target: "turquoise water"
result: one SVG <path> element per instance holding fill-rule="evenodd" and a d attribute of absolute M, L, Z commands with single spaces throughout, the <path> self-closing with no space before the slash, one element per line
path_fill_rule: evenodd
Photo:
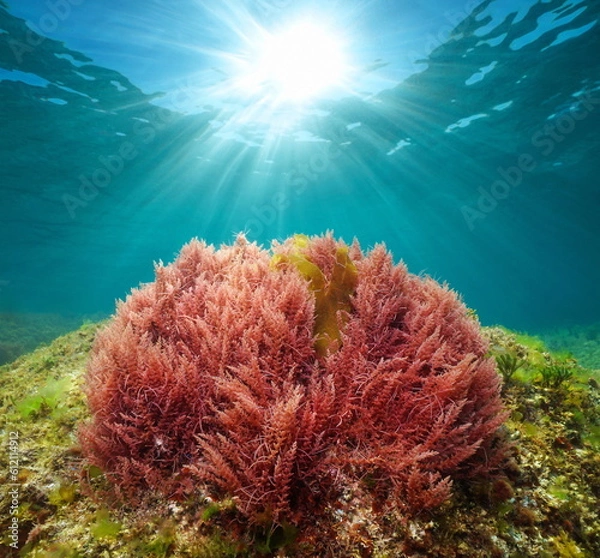
<path fill-rule="evenodd" d="M 262 244 L 297 233 L 316 234 L 329 230 L 349 241 L 356 236 L 364 249 L 382 241 L 415 273 L 426 273 L 451 285 L 478 313 L 483 323 L 533 331 L 598 321 L 600 314 L 600 30 L 598 1 L 510 1 L 433 3 L 375 0 L 371 2 L 193 1 L 22 0 L 0 3 L 0 312 L 58 314 L 72 316 L 109 314 L 132 287 L 153 279 L 153 261 L 171 261 L 183 243 L 196 236 L 215 244 L 230 242 L 239 231 Z M 273 85 L 245 86 L 238 73 L 251 64 L 256 41 L 301 17 L 333 25 L 343 38 L 350 72 L 344 83 L 306 102 L 274 100 Z"/>

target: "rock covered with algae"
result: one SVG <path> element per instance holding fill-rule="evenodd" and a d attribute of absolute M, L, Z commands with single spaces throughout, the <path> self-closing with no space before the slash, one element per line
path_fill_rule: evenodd
<path fill-rule="evenodd" d="M 234 498 L 197 494 L 175 500 L 156 490 L 147 490 L 133 503 L 115 497 L 108 474 L 83 459 L 77 435 L 78 427 L 90 419 L 82 388 L 90 351 L 98 326 L 88 325 L 0 368 L 1 426 L 4 442 L 0 457 L 3 491 L 0 503 L 0 555 L 46 557 L 106 556 L 205 557 L 253 556 L 478 557 L 500 556 L 591 557 L 600 555 L 600 395 L 597 372 L 581 368 L 569 354 L 551 354 L 539 340 L 500 328 L 483 328 L 483 333 L 489 342 L 489 355 L 495 359 L 504 378 L 502 397 L 509 416 L 502 431 L 511 448 L 500 473 L 492 478 L 466 478 L 455 481 L 452 496 L 439 507 L 409 515 L 399 507 L 388 506 L 374 488 L 379 480 L 374 476 L 354 477 L 321 513 L 297 526 L 287 522 L 247 524 Z M 329 323 L 329 340 L 335 342 L 336 332 Z M 319 275 L 309 268 L 304 274 Z"/>
<path fill-rule="evenodd" d="M 451 497 L 453 484 L 461 479 L 496 475 L 507 449 L 498 430 L 506 417 L 500 397 L 500 379 L 478 324 L 454 292 L 430 279 L 411 275 L 403 264 L 394 265 L 391 255 L 381 244 L 367 253 L 330 235 L 311 237 L 297 236 L 266 251 L 239 235 L 233 244 L 215 248 L 193 239 L 172 264 L 156 267 L 156 281 L 136 290 L 119 306 L 112 322 L 98 335 L 87 370 L 86 391 L 92 419 L 81 428 L 81 444 L 89 463 L 104 470 L 118 497 L 137 498 L 148 489 L 157 489 L 173 500 L 208 495 L 213 499 L 232 498 L 240 515 L 253 526 L 280 527 L 287 523 L 299 528 L 327 511 L 359 479 L 370 478 L 372 496 L 382 508 L 401 509 L 407 516 L 433 509 Z"/>

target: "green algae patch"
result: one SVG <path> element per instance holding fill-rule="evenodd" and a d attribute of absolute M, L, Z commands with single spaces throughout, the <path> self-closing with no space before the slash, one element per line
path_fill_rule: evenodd
<path fill-rule="evenodd" d="M 582 439 L 584 443 L 589 445 L 596 450 L 600 450 L 600 425 L 590 425 L 585 433 L 583 434 Z"/>
<path fill-rule="evenodd" d="M 20 415 L 25 419 L 34 419 L 49 415 L 59 416 L 65 408 L 63 402 L 67 393 L 73 386 L 73 378 L 67 377 L 68 378 L 50 379 L 42 386 L 33 393 L 27 396 L 20 401 L 16 402 L 15 406 Z"/>
<path fill-rule="evenodd" d="M 62 482 L 53 490 L 48 495 L 48 500 L 51 505 L 58 506 L 67 505 L 74 502 L 78 495 L 78 484 Z"/>
<path fill-rule="evenodd" d="M 101 539 L 105 538 L 110 539 L 115 539 L 122 529 L 122 524 L 111 519 L 109 511 L 105 509 L 100 509 L 96 514 L 95 521 L 90 526 L 90 532 L 95 539 Z"/>
<path fill-rule="evenodd" d="M 560 501 L 567 502 L 572 496 L 572 492 L 568 485 L 568 480 L 566 476 L 560 475 L 555 478 L 550 485 L 547 490 L 548 494 Z"/>

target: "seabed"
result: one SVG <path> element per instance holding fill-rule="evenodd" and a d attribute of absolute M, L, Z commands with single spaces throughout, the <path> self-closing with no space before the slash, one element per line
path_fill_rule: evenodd
<path fill-rule="evenodd" d="M 234 500 L 216 501 L 200 497 L 186 501 L 171 501 L 152 493 L 135 505 L 105 499 L 97 489 L 108 481 L 100 470 L 86 465 L 78 445 L 77 428 L 89 415 L 82 390 L 88 354 L 99 324 L 89 324 L 0 368 L 0 428 L 3 439 L 0 461 L 3 491 L 0 502 L 0 556 L 59 558 L 181 557 L 200 558 L 267 556 L 288 557 L 466 557 L 600 557 L 600 370 L 582 367 L 570 354 L 550 352 L 539 339 L 514 333 L 502 328 L 482 328 L 504 379 L 503 399 L 511 415 L 503 429 L 513 448 L 502 479 L 455 483 L 453 497 L 438 509 L 408 519 L 393 509 L 380 510 L 360 481 L 347 487 L 341 499 L 327 507 L 325 514 L 299 530 L 288 524 L 268 532 L 244 527 L 236 517 Z"/>

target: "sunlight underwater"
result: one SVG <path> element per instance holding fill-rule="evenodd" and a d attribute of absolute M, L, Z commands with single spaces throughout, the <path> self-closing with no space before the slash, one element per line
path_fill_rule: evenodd
<path fill-rule="evenodd" d="M 196 48 L 205 65 L 177 90 L 149 96 L 119 72 L 93 64 L 89 57 L 35 32 L 0 1 L 0 115 L 9 127 L 0 139 L 3 203 L 0 209 L 9 267 L 0 278 L 0 307 L 10 310 L 0 332 L 0 415 L 7 442 L 0 464 L 8 491 L 0 500 L 0 555 L 29 557 L 136 556 L 203 558 L 267 556 L 327 557 L 590 557 L 600 555 L 600 394 L 598 370 L 584 368 L 568 350 L 553 353 L 537 338 L 479 322 L 542 327 L 597 318 L 600 240 L 597 217 L 598 59 L 584 54 L 600 51 L 597 2 L 544 2 L 498 17 L 499 2 L 486 1 L 434 44 L 427 58 L 412 57 L 420 72 L 367 94 L 368 75 L 387 66 L 382 60 L 353 62 L 351 36 L 342 33 L 350 11 L 322 28 L 303 18 L 271 35 L 242 3 L 214 3 L 204 11 L 227 23 L 229 35 L 205 28 L 217 46 Z M 21 358 L 24 311 L 74 313 L 112 311 L 115 296 L 138 284 L 107 320 L 88 324 Z M 574 335 L 593 369 L 600 353 L 600 329 L 589 327 L 554 341 L 569 350 Z M 73 326 L 70 316 L 57 326 L 43 313 L 31 323 L 37 335 Z M 448 279 L 478 311 L 468 308 L 459 294 L 430 276 Z M 183 245 L 173 263 L 149 265 Z M 220 48 L 234 34 L 240 50 Z M 182 38 L 195 22 L 180 22 Z M 219 64 L 207 71 L 211 55 Z M 158 42 L 176 42 L 167 33 Z"/>

